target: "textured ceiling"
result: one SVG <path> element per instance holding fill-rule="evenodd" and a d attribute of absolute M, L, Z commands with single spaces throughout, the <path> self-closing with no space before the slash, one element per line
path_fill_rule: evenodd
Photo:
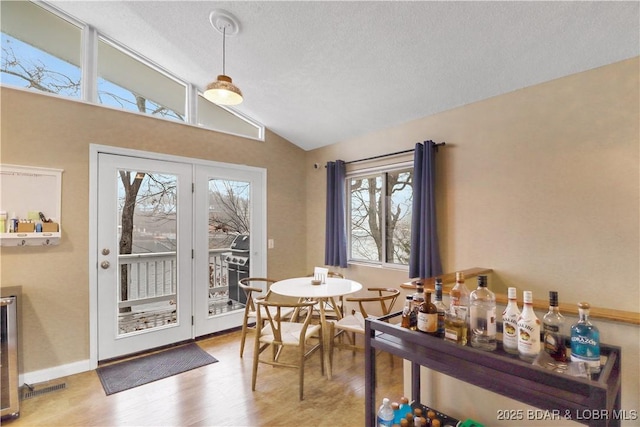
<path fill-rule="evenodd" d="M 243 92 L 245 101 L 234 109 L 258 121 L 274 132 L 306 150 L 321 147 L 497 95 L 640 55 L 640 2 L 605 1 L 601 2 L 482 2 L 427 1 L 323 2 L 291 1 L 48 1 L 53 5 L 195 85 L 201 90 L 222 71 L 222 36 L 209 23 L 209 13 L 218 7 L 232 13 L 240 21 L 240 32 L 226 41 L 226 71 Z"/>

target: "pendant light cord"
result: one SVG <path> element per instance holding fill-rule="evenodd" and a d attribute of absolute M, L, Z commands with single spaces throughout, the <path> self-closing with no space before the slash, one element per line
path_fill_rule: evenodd
<path fill-rule="evenodd" d="M 223 66 L 223 75 L 226 75 L 225 68 L 225 56 L 226 58 L 225 49 L 226 29 L 226 26 L 223 26 Z"/>

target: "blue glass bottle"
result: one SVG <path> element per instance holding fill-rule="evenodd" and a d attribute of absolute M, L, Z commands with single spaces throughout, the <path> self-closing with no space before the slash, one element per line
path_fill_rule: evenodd
<path fill-rule="evenodd" d="M 598 328 L 589 321 L 589 313 L 590 305 L 585 302 L 578 303 L 579 311 L 579 321 L 571 327 L 571 362 L 585 362 L 589 368 L 590 373 L 596 373 L 600 372 L 600 336 Z"/>

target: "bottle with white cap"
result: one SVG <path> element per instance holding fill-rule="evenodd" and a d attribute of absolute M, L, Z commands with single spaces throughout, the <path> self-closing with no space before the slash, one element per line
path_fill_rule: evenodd
<path fill-rule="evenodd" d="M 503 349 L 508 353 L 518 355 L 518 345 L 517 322 L 520 312 L 517 302 L 517 291 L 515 287 L 508 287 L 508 302 L 502 314 L 503 332 L 502 339 Z"/>
<path fill-rule="evenodd" d="M 541 345 L 540 335 L 541 325 L 540 321 L 536 315 L 533 308 L 533 299 L 531 291 L 524 291 L 524 305 L 523 310 L 518 319 L 517 325 L 518 341 L 518 351 L 520 359 L 531 362 L 536 358 L 540 351 Z"/>
<path fill-rule="evenodd" d="M 382 403 L 379 409 L 377 415 L 377 427 L 392 427 L 394 420 L 394 412 L 389 398 L 384 397 Z"/>

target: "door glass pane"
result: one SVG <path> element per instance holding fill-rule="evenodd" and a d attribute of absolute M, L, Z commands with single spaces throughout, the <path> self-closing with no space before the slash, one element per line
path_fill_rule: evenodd
<path fill-rule="evenodd" d="M 244 308 L 246 301 L 244 294 L 238 287 L 238 280 L 249 276 L 250 262 L 250 202 L 251 188 L 249 182 L 213 178 L 208 181 L 208 230 L 209 252 L 209 290 L 208 294 L 209 304 L 209 317 Z"/>
<path fill-rule="evenodd" d="M 164 327 L 177 322 L 177 228 L 177 177 L 173 175 L 125 170 L 118 170 L 118 231 L 119 247 L 118 258 L 119 262 L 118 317 L 118 335 Z"/>

